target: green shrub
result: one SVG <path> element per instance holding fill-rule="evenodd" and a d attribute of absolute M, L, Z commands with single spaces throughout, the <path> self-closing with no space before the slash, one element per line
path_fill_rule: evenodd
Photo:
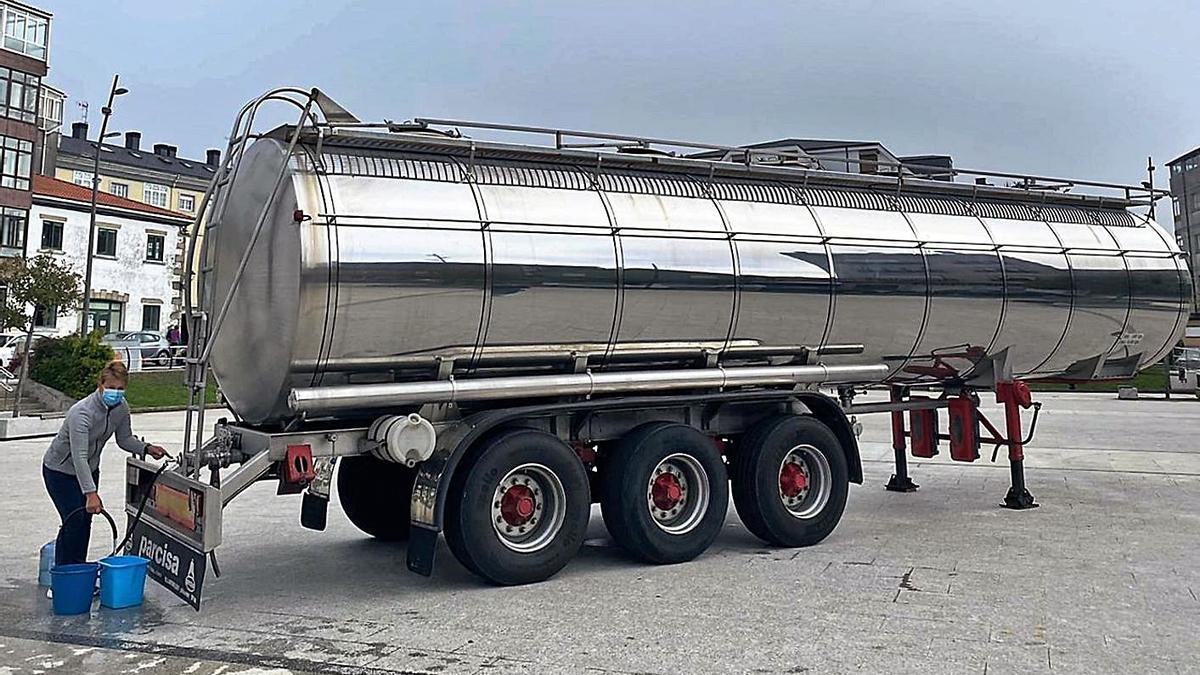
<path fill-rule="evenodd" d="M 113 350 L 99 341 L 99 334 L 95 332 L 85 338 L 74 335 L 57 338 L 43 338 L 36 343 L 30 364 L 30 376 L 36 381 L 63 392 L 72 398 L 81 399 L 96 389 L 98 377 L 103 367 L 115 357 Z"/>

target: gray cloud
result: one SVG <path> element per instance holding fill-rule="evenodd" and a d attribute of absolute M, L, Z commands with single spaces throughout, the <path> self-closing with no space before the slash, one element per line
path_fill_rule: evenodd
<path fill-rule="evenodd" d="M 232 114 L 245 99 L 275 84 L 319 85 L 364 117 L 404 118 L 424 114 L 591 128 L 735 143 L 787 136 L 879 139 L 899 153 L 947 152 L 961 165 L 1132 182 L 1141 180 L 1147 154 L 1161 163 L 1200 143 L 1200 92 L 1195 50 L 1200 4 L 1180 0 L 1137 3 L 1102 1 L 972 3 L 931 0 L 900 2 L 568 2 L 482 3 L 453 0 L 435 3 L 258 0 L 167 3 L 151 0 L 42 1 L 55 15 L 50 82 L 65 88 L 74 100 L 101 101 L 112 72 L 119 72 L 133 92 L 120 102 L 114 126 L 143 129 L 147 141 L 177 141 L 183 154 L 199 157 L 206 146 L 223 145 Z"/>

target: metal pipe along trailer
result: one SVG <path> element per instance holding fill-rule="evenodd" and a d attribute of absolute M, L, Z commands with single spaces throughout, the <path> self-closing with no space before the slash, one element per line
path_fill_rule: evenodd
<path fill-rule="evenodd" d="M 333 480 L 348 519 L 372 537 L 408 540 L 408 568 L 429 575 L 439 532 L 463 566 L 497 585 L 544 580 L 566 565 L 582 543 L 592 503 L 599 503 L 611 537 L 633 557 L 653 563 L 685 562 L 706 551 L 725 519 L 730 496 L 745 527 L 771 545 L 816 545 L 836 527 L 861 466 L 852 415 L 884 411 L 892 416 L 897 468 L 889 489 L 912 490 L 905 454 L 930 457 L 945 443 L 953 460 L 975 461 L 983 444 L 1006 448 L 1013 476 L 1006 506 L 1033 507 L 1022 469 L 1026 409 L 1034 406 L 1025 380 L 1122 378 L 1158 361 L 1178 341 L 1188 312 L 1189 276 L 1173 239 L 1137 210 L 1165 194 L 1152 188 L 959 170 L 952 180 L 932 180 L 901 166 L 873 176 L 824 170 L 802 151 L 756 150 L 623 135 L 443 120 L 363 123 L 318 90 L 283 88 L 249 102 L 236 119 L 228 151 L 203 202 L 188 256 L 189 381 L 192 394 L 183 466 L 154 479 L 151 464 L 129 462 L 128 508 L 147 503 L 134 547 L 167 551 L 155 577 L 198 605 L 206 558 L 220 542 L 221 507 L 255 481 L 276 480 L 281 493 L 304 492 L 302 523 L 321 530 Z M 207 433 L 202 397 L 211 372 L 233 416 Z M 255 118 L 268 102 L 293 109 L 297 122 L 260 133 Z M 979 397 L 989 391 L 1006 407 L 999 429 L 978 411 Z M 888 403 L 854 404 L 854 395 L 870 386 L 890 389 Z M 520 142 L 474 139 L 462 133 L 517 136 Z"/>

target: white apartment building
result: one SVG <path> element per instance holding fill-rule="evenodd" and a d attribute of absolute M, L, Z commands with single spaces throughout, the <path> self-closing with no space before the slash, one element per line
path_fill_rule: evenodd
<path fill-rule="evenodd" d="M 96 231 L 88 328 L 105 332 L 147 330 L 166 331 L 169 325 L 178 319 L 180 299 L 178 268 L 175 260 L 184 227 L 190 223 L 189 219 L 173 212 L 101 192 L 98 197 Z M 61 257 L 82 275 L 85 271 L 91 196 L 91 189 L 46 176 L 34 176 L 33 203 L 29 213 L 27 255 L 47 254 Z M 65 335 L 77 330 L 79 318 L 77 311 L 59 311 L 55 308 L 38 308 L 35 314 L 35 329 L 40 334 Z"/>

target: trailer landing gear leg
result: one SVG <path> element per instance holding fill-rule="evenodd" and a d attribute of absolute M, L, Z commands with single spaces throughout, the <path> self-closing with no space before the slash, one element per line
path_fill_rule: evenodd
<path fill-rule="evenodd" d="M 915 492 L 919 486 L 913 482 L 908 474 L 903 411 L 891 411 L 892 439 L 895 461 L 896 471 L 885 486 L 886 490 L 896 492 Z M 890 388 L 890 402 L 897 403 L 902 402 L 904 393 L 902 387 L 894 386 Z"/>
<path fill-rule="evenodd" d="M 1021 510 L 1039 507 L 1026 487 L 1023 464 L 1024 459 L 1022 438 L 1023 434 L 1020 410 L 1031 406 L 1031 395 L 1028 388 L 1022 381 L 996 383 L 996 396 L 999 403 L 1004 403 L 1006 428 L 1008 439 L 1011 485 L 1001 506 L 1011 509 Z"/>
<path fill-rule="evenodd" d="M 1005 508 L 1020 510 L 1035 508 L 1039 506 L 1026 488 L 1025 483 L 1023 465 L 1023 460 L 1010 460 L 1010 469 L 1012 483 L 1001 505 Z"/>

